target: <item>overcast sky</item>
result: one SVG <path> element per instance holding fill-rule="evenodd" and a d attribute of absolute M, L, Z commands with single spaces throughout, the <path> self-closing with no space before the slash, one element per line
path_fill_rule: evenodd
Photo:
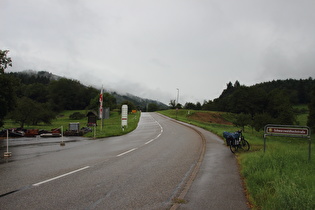
<path fill-rule="evenodd" d="M 13 61 L 13 66 L 6 71 L 22 71 L 28 69 L 39 71 L 46 71 L 69 78 L 78 80 L 84 84 L 120 92 L 127 92 L 142 97 L 161 101 L 167 104 L 176 98 L 179 88 L 179 102 L 201 102 L 219 97 L 229 80 L 233 83 L 237 80 L 243 85 L 249 86 L 258 83 L 279 79 L 303 79 L 315 76 L 315 0 L 310 0 L 0 0 L 0 50 L 10 49 L 9 55 Z"/>

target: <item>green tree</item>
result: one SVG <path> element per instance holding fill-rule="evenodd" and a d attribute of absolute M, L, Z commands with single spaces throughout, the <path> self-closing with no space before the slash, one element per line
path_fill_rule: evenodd
<path fill-rule="evenodd" d="M 112 110 L 116 108 L 117 106 L 116 98 L 112 95 L 111 94 L 106 92 L 106 93 L 103 94 L 103 105 L 104 107 L 108 107 Z"/>
<path fill-rule="evenodd" d="M 184 106 L 184 109 L 190 109 L 195 110 L 196 109 L 196 105 L 194 103 L 190 102 L 186 102 Z"/>
<path fill-rule="evenodd" d="M 116 98 L 112 95 L 109 93 L 105 92 L 104 94 L 103 92 L 103 107 L 109 107 L 111 111 L 112 110 L 116 108 L 117 108 Z M 94 98 L 91 99 L 89 105 L 87 107 L 88 110 L 91 110 L 98 111 L 99 109 L 100 104 L 99 99 L 99 93 L 96 93 Z"/>
<path fill-rule="evenodd" d="M 239 81 L 237 79 L 234 84 L 234 88 L 237 88 L 241 86 Z"/>
<path fill-rule="evenodd" d="M 283 90 L 276 89 L 272 91 L 271 91 L 268 97 L 267 113 L 268 113 L 275 119 L 275 123 L 280 124 L 293 125 L 296 121 L 296 117 L 291 103 L 288 94 Z"/>
<path fill-rule="evenodd" d="M 127 100 L 125 101 L 124 101 L 120 104 L 119 108 L 121 112 L 121 109 L 122 105 L 128 105 L 128 113 L 131 112 L 131 111 L 136 109 L 136 106 L 131 102 Z"/>
<path fill-rule="evenodd" d="M 69 119 L 74 120 L 79 120 L 84 118 L 87 116 L 84 114 L 79 112 L 76 112 L 72 113 L 69 117 Z"/>
<path fill-rule="evenodd" d="M 9 51 L 10 50 L 0 50 L 0 74 L 4 74 L 5 69 L 9 66 L 13 67 L 12 66 L 12 59 L 9 57 L 7 55 Z"/>
<path fill-rule="evenodd" d="M 54 110 L 58 111 L 65 110 L 76 110 L 85 109 L 90 103 L 91 99 L 95 97 L 96 94 L 99 94 L 97 90 L 95 88 L 87 87 L 79 83 L 81 82 L 64 78 L 63 78 L 56 81 L 52 81 L 49 86 L 49 94 L 50 104 L 52 105 L 53 109 Z"/>
<path fill-rule="evenodd" d="M 227 99 L 226 103 L 230 104 L 229 105 L 225 111 L 236 113 L 242 113 L 249 114 L 253 117 L 256 113 L 262 113 L 266 107 L 267 101 L 267 96 L 266 92 L 262 89 L 261 88 L 253 87 L 239 86 Z"/>
<path fill-rule="evenodd" d="M 36 115 L 37 113 L 37 104 L 32 100 L 26 97 L 24 97 L 18 100 L 17 101 L 17 106 L 13 112 L 11 113 L 11 117 L 15 122 L 19 123 L 20 127 L 23 128 L 26 123 L 30 124 L 31 120 L 31 116 Z"/>
<path fill-rule="evenodd" d="M 224 111 L 231 112 L 231 108 L 233 108 L 233 104 L 230 102 L 233 102 L 233 93 L 241 87 L 239 82 L 237 80 L 235 83 L 236 87 L 233 86 L 232 82 L 227 83 L 227 88 L 223 90 L 223 91 L 219 97 L 219 98 L 214 100 L 215 106 L 218 112 L 219 111 Z M 240 113 L 239 111 L 238 113 Z"/>
<path fill-rule="evenodd" d="M 23 96 L 25 96 L 33 100 L 41 103 L 45 103 L 49 101 L 48 100 L 49 91 L 46 85 L 39 83 L 32 83 L 34 84 L 25 85 L 23 89 Z"/>
<path fill-rule="evenodd" d="M 5 69 L 9 66 L 12 66 L 12 61 L 10 57 L 7 57 L 8 50 L 0 50 L 0 127 L 2 127 L 4 123 L 3 121 L 5 116 L 12 110 L 15 105 L 16 101 L 15 94 L 15 85 L 14 81 L 11 77 L 4 73 Z"/>
<path fill-rule="evenodd" d="M 249 88 L 245 86 L 240 86 L 231 94 L 229 98 L 227 98 L 228 100 L 226 103 L 228 104 L 226 112 L 227 111 L 235 113 L 250 113 L 250 109 L 251 105 L 248 100 L 250 99 L 249 94 Z"/>
<path fill-rule="evenodd" d="M 312 130 L 314 133 L 315 129 L 315 87 L 314 85 L 313 90 L 311 96 L 311 103 L 309 105 L 309 114 L 307 124 Z"/>
<path fill-rule="evenodd" d="M 159 108 L 157 104 L 155 103 L 149 103 L 148 106 L 148 112 L 153 112 L 158 110 Z"/>
<path fill-rule="evenodd" d="M 170 101 L 169 105 L 171 109 L 175 109 L 176 107 L 176 100 L 170 100 Z"/>
<path fill-rule="evenodd" d="M 177 102 L 176 108 L 178 109 L 182 109 L 182 104 L 178 103 Z"/>
<path fill-rule="evenodd" d="M 267 113 L 259 113 L 255 115 L 251 125 L 255 130 L 259 132 L 260 130 L 264 129 L 265 125 L 269 124 L 273 124 L 275 122 L 274 118 L 273 118 Z"/>
<path fill-rule="evenodd" d="M 49 110 L 45 104 L 42 104 L 35 101 L 29 98 L 25 97 L 24 97 L 17 100 L 17 105 L 13 112 L 11 114 L 10 112 L 10 116 L 15 122 L 19 123 L 20 127 L 22 128 L 26 125 L 36 125 L 41 122 L 43 122 L 47 124 L 50 124 L 51 120 L 55 117 L 55 114 Z"/>
<path fill-rule="evenodd" d="M 202 109 L 203 110 L 209 110 L 214 111 L 218 110 L 216 106 L 216 103 L 215 102 L 211 100 L 207 101 L 206 100 L 203 102 Z M 216 100 L 218 100 L 217 98 Z"/>
<path fill-rule="evenodd" d="M 197 102 L 196 105 L 196 110 L 201 110 L 202 108 L 202 106 L 200 102 Z"/>
<path fill-rule="evenodd" d="M 251 123 L 251 119 L 252 121 L 251 115 L 243 113 L 241 113 L 237 115 L 235 121 L 234 120 L 233 124 L 238 127 L 242 127 L 242 130 L 245 131 L 245 126 L 250 125 Z"/>
<path fill-rule="evenodd" d="M 6 115 L 11 111 L 12 111 L 16 103 L 16 100 L 14 88 L 14 82 L 10 77 L 5 74 L 0 74 L 0 127 L 4 126 L 3 125 L 3 120 Z"/>

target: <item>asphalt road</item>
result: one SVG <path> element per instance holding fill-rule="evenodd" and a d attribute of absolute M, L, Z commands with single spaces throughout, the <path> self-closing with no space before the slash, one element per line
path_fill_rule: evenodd
<path fill-rule="evenodd" d="M 244 187 L 239 172 L 239 168 L 234 154 L 232 154 L 229 148 L 225 146 L 223 140 L 216 135 L 203 129 L 191 125 L 187 125 L 201 133 L 205 140 L 205 152 L 196 177 L 193 182 L 184 198 L 187 203 L 175 206 L 179 209 L 196 209 L 201 210 L 205 209 L 226 210 L 245 210 L 250 209 L 248 203 L 245 193 Z M 185 123 L 181 123 L 186 125 Z"/>
<path fill-rule="evenodd" d="M 142 113 L 138 128 L 133 132 L 124 136 L 98 140 L 67 142 L 65 147 L 61 147 L 58 142 L 45 145 L 35 144 L 14 147 L 13 158 L 16 154 L 15 160 L 0 165 L 0 175 L 1 179 L 0 190 L 0 209 L 167 209 L 171 207 L 173 200 L 181 191 L 198 160 L 202 146 L 201 138 L 197 133 L 186 127 L 173 122 L 156 114 Z"/>
<path fill-rule="evenodd" d="M 223 145 L 223 141 L 211 133 L 189 125 L 181 124 L 155 113 L 142 113 L 138 128 L 133 132 L 124 136 L 94 140 L 88 140 L 83 138 L 73 139 L 66 139 L 66 146 L 61 147 L 58 140 L 53 139 L 46 142 L 36 139 L 18 143 L 11 150 L 13 154 L 9 161 L 1 160 L 0 169 L 0 209 L 171 209 L 247 209 L 246 202 L 234 155 Z"/>

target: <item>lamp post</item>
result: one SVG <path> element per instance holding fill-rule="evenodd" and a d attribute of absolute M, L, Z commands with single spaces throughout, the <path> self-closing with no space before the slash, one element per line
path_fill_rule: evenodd
<path fill-rule="evenodd" d="M 177 88 L 177 99 L 175 107 L 176 107 L 176 118 L 177 120 L 178 112 L 178 107 L 179 93 L 179 88 Z"/>
<path fill-rule="evenodd" d="M 179 88 L 177 88 L 177 98 L 176 107 L 178 105 L 179 101 Z"/>

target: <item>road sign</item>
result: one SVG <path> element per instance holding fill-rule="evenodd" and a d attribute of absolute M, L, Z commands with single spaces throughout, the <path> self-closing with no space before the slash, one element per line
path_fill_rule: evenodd
<path fill-rule="evenodd" d="M 284 126 L 286 127 L 281 126 L 271 125 L 267 125 L 265 128 L 265 134 L 270 135 L 281 135 L 290 136 L 290 135 L 302 137 L 303 136 L 307 137 L 308 135 L 309 137 L 309 128 L 307 127 L 298 127 Z"/>
<path fill-rule="evenodd" d="M 305 126 L 285 125 L 272 125 L 268 124 L 270 125 L 266 125 L 264 131 L 264 153 L 266 149 L 266 136 L 283 136 L 292 137 L 303 138 L 307 138 L 309 142 L 309 160 L 310 162 L 311 154 L 311 144 L 310 131 L 309 127 Z"/>

